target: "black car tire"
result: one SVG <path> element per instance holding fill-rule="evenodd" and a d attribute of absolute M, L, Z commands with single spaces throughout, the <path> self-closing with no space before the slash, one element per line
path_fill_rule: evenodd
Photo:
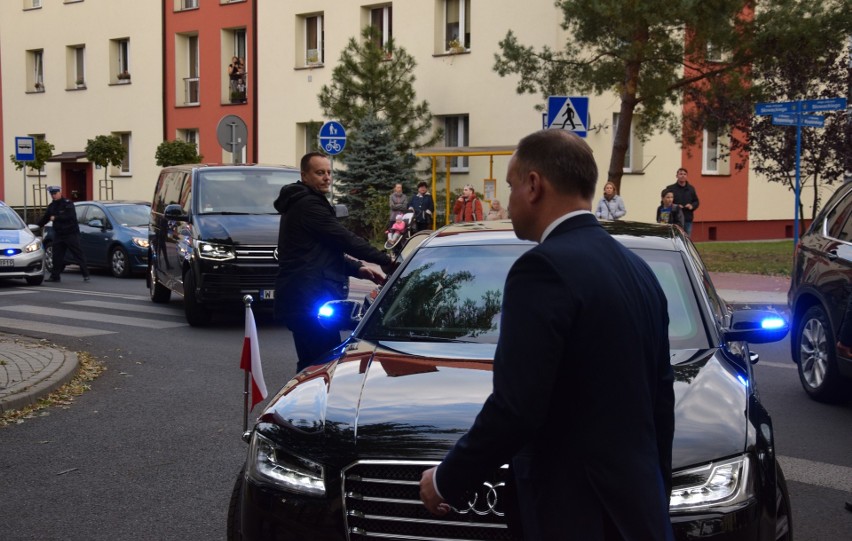
<path fill-rule="evenodd" d="M 780 466 L 776 460 L 776 526 L 775 537 L 776 541 L 791 541 L 793 538 L 793 532 L 792 511 L 785 477 Z"/>
<path fill-rule="evenodd" d="M 226 536 L 227 541 L 240 541 L 243 539 L 241 531 L 241 503 L 244 481 L 244 467 L 237 477 L 230 499 L 228 508 Z"/>
<path fill-rule="evenodd" d="M 197 327 L 209 325 L 211 319 L 211 315 L 204 305 L 199 302 L 196 296 L 196 286 L 193 272 L 190 270 L 184 275 L 184 307 L 186 319 L 190 326 L 195 326 Z"/>
<path fill-rule="evenodd" d="M 155 303 L 168 303 L 171 296 L 171 290 L 161 285 L 158 281 L 153 266 L 149 263 L 148 270 L 148 282 L 150 299 Z"/>
<path fill-rule="evenodd" d="M 838 402 L 846 397 L 846 381 L 838 371 L 835 346 L 835 337 L 827 316 L 821 306 L 817 305 L 809 308 L 801 319 L 796 330 L 797 350 L 797 362 L 800 381 L 804 389 L 811 398 L 819 402 L 830 403 Z"/>
<path fill-rule="evenodd" d="M 44 264 L 45 272 L 52 275 L 53 273 L 53 249 L 52 245 L 46 245 L 45 247 Z"/>
<path fill-rule="evenodd" d="M 40 285 L 42 284 L 44 280 L 44 276 L 42 275 L 38 275 L 40 276 L 29 276 L 25 277 L 26 283 L 31 286 Z"/>
<path fill-rule="evenodd" d="M 110 263 L 110 268 L 113 275 L 118 278 L 125 278 L 131 275 L 130 259 L 128 254 L 124 248 L 120 247 L 116 247 L 111 250 L 109 259 Z"/>

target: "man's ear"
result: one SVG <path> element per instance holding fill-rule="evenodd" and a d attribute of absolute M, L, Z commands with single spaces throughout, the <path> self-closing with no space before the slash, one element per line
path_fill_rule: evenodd
<path fill-rule="evenodd" d="M 526 187 L 528 194 L 529 202 L 532 203 L 539 201 L 544 195 L 545 185 L 544 187 L 545 182 L 542 176 L 536 171 L 533 170 L 528 173 Z"/>

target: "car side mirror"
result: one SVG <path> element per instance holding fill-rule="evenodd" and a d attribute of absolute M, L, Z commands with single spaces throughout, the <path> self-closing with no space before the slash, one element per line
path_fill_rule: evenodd
<path fill-rule="evenodd" d="M 105 229 L 105 225 L 101 219 L 92 219 L 86 224 L 89 226 L 94 228 Z"/>
<path fill-rule="evenodd" d="M 360 303 L 349 300 L 337 300 L 327 302 L 320 307 L 317 317 L 321 325 L 326 329 L 339 331 L 344 330 L 354 330 L 360 322 L 362 311 Z"/>
<path fill-rule="evenodd" d="M 338 219 L 343 218 L 347 218 L 349 215 L 347 206 L 342 204 L 335 204 L 334 206 L 335 214 Z"/>
<path fill-rule="evenodd" d="M 723 339 L 727 342 L 743 341 L 754 344 L 780 341 L 785 337 L 789 329 L 789 323 L 782 315 L 774 311 L 766 310 L 736 309 L 731 315 L 729 328 L 723 330 Z"/>
<path fill-rule="evenodd" d="M 164 217 L 169 220 L 182 221 L 188 220 L 188 216 L 184 213 L 183 209 L 180 205 L 176 204 L 171 204 L 166 206 L 164 210 Z"/>

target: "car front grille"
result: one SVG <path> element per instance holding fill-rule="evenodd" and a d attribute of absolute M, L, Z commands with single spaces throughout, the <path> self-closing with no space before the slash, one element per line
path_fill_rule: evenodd
<path fill-rule="evenodd" d="M 277 247 L 273 245 L 239 245 L 235 249 L 237 260 L 243 262 L 256 262 L 277 263 L 274 253 Z"/>
<path fill-rule="evenodd" d="M 377 539 L 443 541 L 514 540 L 506 524 L 501 499 L 507 468 L 501 468 L 490 482 L 483 485 L 465 509 L 454 510 L 444 517 L 436 517 L 430 514 L 422 504 L 419 496 L 419 484 L 422 472 L 438 463 L 425 461 L 387 461 L 366 460 L 357 462 L 342 471 L 342 486 L 346 524 L 350 541 L 373 540 Z"/>

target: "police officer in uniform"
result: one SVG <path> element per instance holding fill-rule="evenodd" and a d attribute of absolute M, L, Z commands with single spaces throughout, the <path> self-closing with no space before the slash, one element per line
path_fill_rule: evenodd
<path fill-rule="evenodd" d="M 45 213 L 38 222 L 39 226 L 43 227 L 51 221 L 54 233 L 52 247 L 53 266 L 51 274 L 45 281 L 52 282 L 60 282 L 60 273 L 64 270 L 66 250 L 70 251 L 79 263 L 84 281 L 88 282 L 90 278 L 89 273 L 80 245 L 80 232 L 74 204 L 71 200 L 62 197 L 60 186 L 48 186 L 48 191 L 53 201 L 47 206 Z"/>

